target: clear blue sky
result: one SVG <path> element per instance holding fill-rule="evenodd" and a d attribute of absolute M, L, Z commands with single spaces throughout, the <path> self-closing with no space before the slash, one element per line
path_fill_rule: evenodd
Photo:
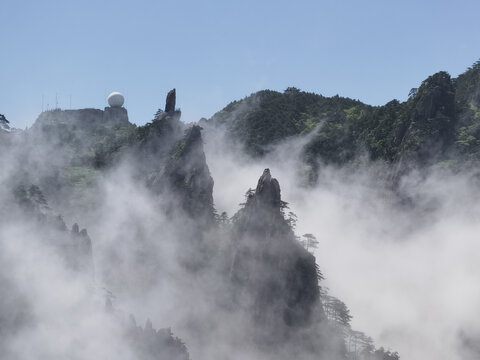
<path fill-rule="evenodd" d="M 142 124 L 150 120 L 157 109 L 164 106 L 165 94 L 172 88 L 177 88 L 177 106 L 181 107 L 185 121 L 195 121 L 202 117 L 209 117 L 228 103 L 261 89 L 283 90 L 289 86 L 329 96 L 337 94 L 358 99 L 374 105 L 382 104 L 394 98 L 405 100 L 410 89 L 435 72 L 445 70 L 455 77 L 480 58 L 480 4 L 479 0 L 395 1 L 383 0 L 361 1 L 357 0 L 241 1 L 214 0 L 210 1 L 100 1 L 82 0 L 42 1 L 0 0 L 0 110 L 16 128 L 30 126 L 41 111 L 43 93 L 46 106 L 54 107 L 57 92 L 60 108 L 70 108 L 70 94 L 73 108 L 93 107 L 102 109 L 106 104 L 106 96 L 112 91 L 124 92 L 131 122 Z"/>

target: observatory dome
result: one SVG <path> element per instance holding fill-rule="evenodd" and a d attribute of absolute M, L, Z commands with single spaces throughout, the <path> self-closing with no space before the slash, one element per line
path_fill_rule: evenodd
<path fill-rule="evenodd" d="M 124 96 L 119 92 L 112 92 L 108 97 L 108 104 L 112 107 L 122 107 L 122 106 L 124 103 Z"/>

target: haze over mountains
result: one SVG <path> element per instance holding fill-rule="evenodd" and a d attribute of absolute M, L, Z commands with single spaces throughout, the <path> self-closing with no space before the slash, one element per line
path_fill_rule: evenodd
<path fill-rule="evenodd" d="M 0 349 L 7 359 L 49 358 L 190 359 L 399 359 L 470 359 L 478 356 L 479 327 L 473 319 L 480 299 L 477 286 L 480 274 L 476 259 L 479 209 L 478 159 L 480 139 L 480 66 L 478 62 L 454 80 L 445 71 L 430 76 L 402 103 L 395 100 L 377 108 L 340 96 L 329 98 L 291 88 L 282 93 L 265 90 L 230 104 L 209 119 L 202 119 L 196 124 L 182 123 L 174 89 L 167 96 L 166 103 L 144 127 L 130 123 L 126 109 L 117 105 L 103 109 L 54 110 L 42 113 L 31 128 L 17 131 L 4 115 L 0 117 L 1 180 L 0 231 L 0 282 L 4 291 L 0 303 Z"/>

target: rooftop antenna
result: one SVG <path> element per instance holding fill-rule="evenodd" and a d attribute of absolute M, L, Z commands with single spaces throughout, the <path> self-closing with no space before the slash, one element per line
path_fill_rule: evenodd
<path fill-rule="evenodd" d="M 56 93 L 56 97 L 55 101 L 56 105 L 55 104 L 55 109 L 58 109 L 58 96 L 57 95 L 59 94 Z"/>

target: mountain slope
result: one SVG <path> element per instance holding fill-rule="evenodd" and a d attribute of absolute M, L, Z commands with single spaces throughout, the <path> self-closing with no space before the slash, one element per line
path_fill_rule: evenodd
<path fill-rule="evenodd" d="M 389 163 L 409 163 L 419 165 L 433 164 L 443 160 L 454 159 L 461 161 L 478 158 L 480 139 L 480 63 L 478 62 L 454 80 L 445 72 L 440 72 L 427 78 L 418 89 L 412 89 L 409 99 L 404 102 L 394 100 L 382 106 L 370 106 L 361 102 L 336 96 L 329 98 L 289 88 L 283 93 L 266 90 L 255 93 L 242 100 L 233 102 L 204 122 L 208 126 L 225 128 L 231 139 L 240 142 L 251 155 L 260 156 L 270 151 L 273 145 L 289 137 L 297 137 L 309 133 L 314 134 L 304 149 L 304 160 L 318 170 L 319 163 L 345 164 L 365 154 L 372 160 L 380 160 Z"/>

